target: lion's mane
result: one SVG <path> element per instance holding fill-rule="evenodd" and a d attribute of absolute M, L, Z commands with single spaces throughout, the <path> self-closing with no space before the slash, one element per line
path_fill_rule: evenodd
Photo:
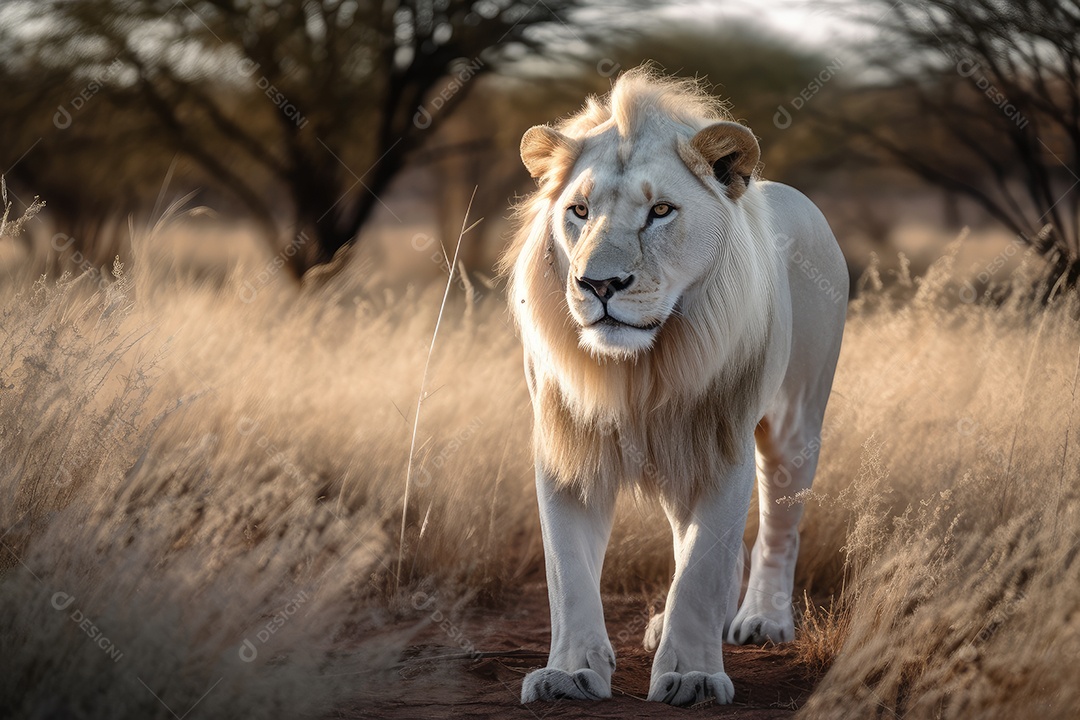
<path fill-rule="evenodd" d="M 720 477 L 725 467 L 753 448 L 741 432 L 760 408 L 760 386 L 777 281 L 777 246 L 767 202 L 754 181 L 735 203 L 709 197 L 710 206 L 694 209 L 700 223 L 691 232 L 711 233 L 720 239 L 720 258 L 682 299 L 650 350 L 624 361 L 596 357 L 579 346 L 578 329 L 567 308 L 565 282 L 553 265 L 552 253 L 560 252 L 552 237 L 551 210 L 577 159 L 570 150 L 563 150 L 537 191 L 518 207 L 515 237 L 502 262 L 509 275 L 509 300 L 524 343 L 535 414 L 534 441 L 537 461 L 563 485 L 575 487 L 585 497 L 599 484 L 625 484 L 686 503 L 710 480 Z M 644 68 L 625 73 L 605 99 L 590 98 L 582 110 L 558 125 L 559 132 L 579 140 L 615 127 L 628 149 L 645 133 L 664 132 L 671 134 L 674 160 L 685 159 L 686 141 L 703 127 L 729 118 L 725 109 L 694 82 L 661 78 Z"/>

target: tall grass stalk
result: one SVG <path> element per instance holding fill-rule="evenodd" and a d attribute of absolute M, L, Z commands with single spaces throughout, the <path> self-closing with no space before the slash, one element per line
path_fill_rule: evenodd
<path fill-rule="evenodd" d="M 426 395 L 429 372 L 436 341 L 452 286 L 459 253 L 464 234 L 475 226 L 468 226 L 468 220 L 478 187 L 475 186 L 463 219 L 462 227 L 457 240 L 452 261 L 448 261 L 448 275 L 440 305 L 439 311 L 426 357 L 420 386 L 415 407 L 402 506 L 398 554 L 395 576 L 395 592 L 400 590 L 401 576 L 403 564 L 408 507 L 412 482 L 412 474 L 421 412 Z"/>

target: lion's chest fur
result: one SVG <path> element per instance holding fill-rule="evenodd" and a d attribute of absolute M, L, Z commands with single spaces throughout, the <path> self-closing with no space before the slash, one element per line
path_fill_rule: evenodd
<path fill-rule="evenodd" d="M 704 391 L 694 396 L 674 396 L 659 400 L 656 394 L 630 398 L 620 413 L 602 420 L 583 416 L 565 396 L 557 381 L 542 382 L 535 388 L 537 458 L 543 469 L 563 485 L 587 496 L 596 491 L 603 493 L 622 487 L 632 487 L 650 495 L 690 503 L 710 482 L 716 482 L 746 452 L 752 435 L 758 401 L 763 357 L 759 354 L 716 376 Z"/>

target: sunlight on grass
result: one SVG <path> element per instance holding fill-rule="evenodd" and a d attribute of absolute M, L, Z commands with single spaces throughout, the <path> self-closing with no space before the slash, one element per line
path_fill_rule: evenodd
<path fill-rule="evenodd" d="M 12 670 L 0 676 L 0 716 L 22 716 L 32 707 L 89 717 L 182 715 L 197 702 L 202 717 L 319 717 L 346 701 L 392 693 L 400 676 L 390 672 L 409 636 L 389 630 L 421 619 L 409 598 L 419 591 L 496 608 L 543 567 L 528 440 L 531 417 L 517 340 L 496 292 L 473 305 L 455 285 L 446 308 L 419 419 L 415 401 L 444 288 L 435 286 L 371 295 L 321 290 L 317 296 L 273 283 L 250 298 L 239 292 L 261 268 L 239 266 L 224 280 L 177 279 L 163 263 L 140 264 L 140 249 L 153 238 L 136 237 L 134 263 L 114 266 L 113 277 L 28 278 L 4 286 L 0 334 L 0 458 L 2 558 L 0 652 Z M 829 670 L 802 714 L 807 717 L 1022 717 L 1039 697 L 1056 699 L 1040 716 L 1067 718 L 1080 699 L 1070 668 L 1080 637 L 1075 394 L 1080 340 L 1076 294 L 1058 295 L 1046 306 L 1030 298 L 1034 267 L 1020 265 L 1011 294 L 972 298 L 955 272 L 955 246 L 919 280 L 905 277 L 880 289 L 871 274 L 850 313 L 815 489 L 797 500 L 808 504 L 797 580 L 806 592 L 797 652 L 803 664 Z M 670 576 L 670 535 L 658 512 L 624 498 L 605 569 L 606 590 L 660 589 Z M 403 534 L 399 532 L 414 421 L 418 440 Z"/>

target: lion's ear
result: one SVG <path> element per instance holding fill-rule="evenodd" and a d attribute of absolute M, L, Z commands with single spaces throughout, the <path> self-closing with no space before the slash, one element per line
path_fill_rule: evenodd
<path fill-rule="evenodd" d="M 577 152 L 579 142 L 548 126 L 541 125 L 530 128 L 522 137 L 520 149 L 521 158 L 526 168 L 532 177 L 538 179 L 544 176 L 560 161 L 564 162 L 569 161 Z"/>
<path fill-rule="evenodd" d="M 703 167 L 698 156 L 689 158 L 683 152 L 683 159 L 695 173 L 701 175 L 710 174 L 727 187 L 729 196 L 736 200 L 747 188 L 760 158 L 760 150 L 756 139 L 749 129 L 735 122 L 721 121 L 700 130 L 690 141 L 689 146 L 708 164 Z"/>

